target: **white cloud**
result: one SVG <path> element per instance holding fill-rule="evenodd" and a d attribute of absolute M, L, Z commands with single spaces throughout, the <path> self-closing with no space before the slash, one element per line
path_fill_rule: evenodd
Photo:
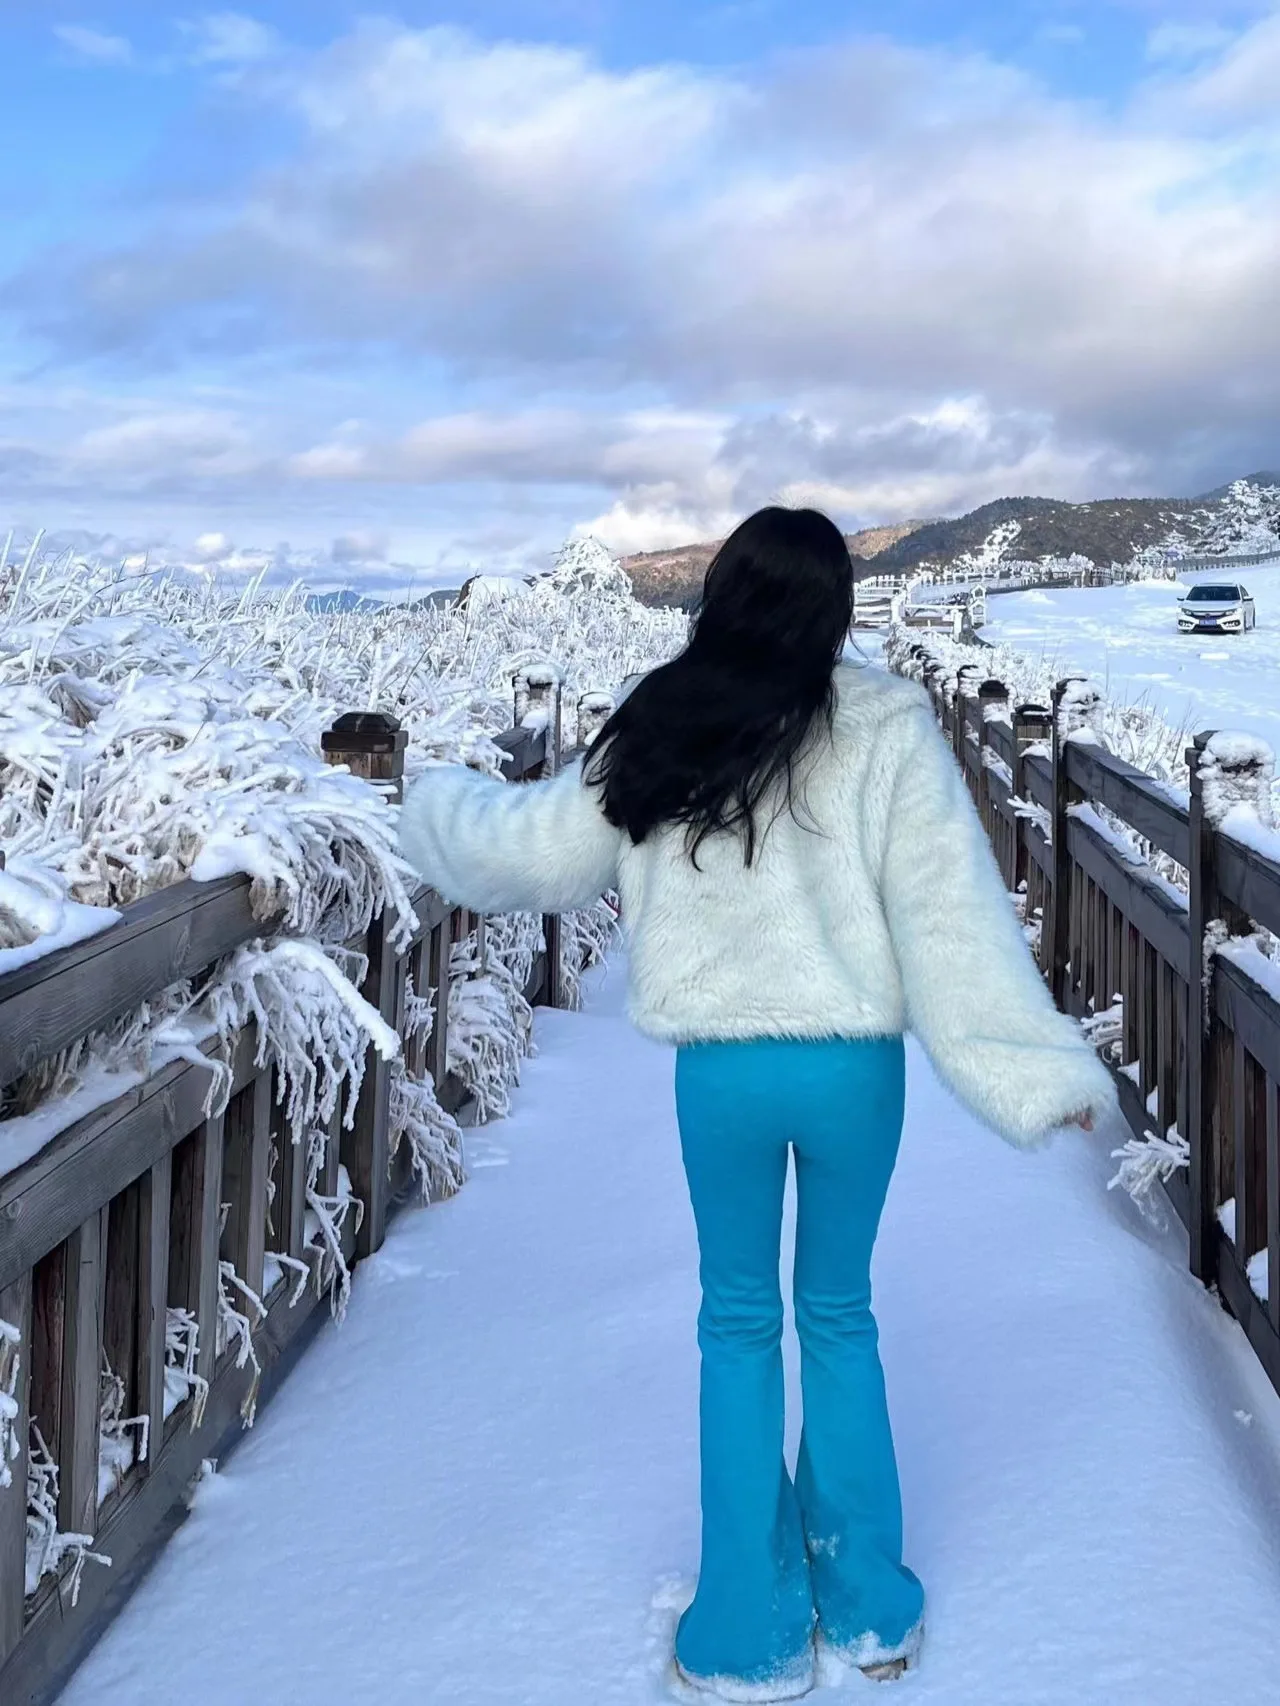
<path fill-rule="evenodd" d="M 83 25 L 71 24 L 53 25 L 53 35 L 80 60 L 106 65 L 128 65 L 134 61 L 134 52 L 131 44 L 126 38 Z"/>
<path fill-rule="evenodd" d="M 227 559 L 234 550 L 234 545 L 225 533 L 215 531 L 203 533 L 197 537 L 193 548 L 195 557 L 201 562 L 210 563 Z"/>
<path fill-rule="evenodd" d="M 1146 45 L 1148 57 L 1154 60 L 1184 61 L 1197 59 L 1219 52 L 1230 44 L 1234 38 L 1230 30 L 1219 24 L 1164 22 L 1150 32 Z"/>
<path fill-rule="evenodd" d="M 261 473 L 266 457 L 255 445 L 252 432 L 231 412 L 208 409 L 161 406 L 123 414 L 105 424 L 85 430 L 66 447 L 65 462 L 69 475 L 130 485 L 139 491 L 160 490 L 175 484 L 244 479 Z"/>
<path fill-rule="evenodd" d="M 274 29 L 249 16 L 233 12 L 216 12 L 183 22 L 180 27 L 189 44 L 189 58 L 196 64 L 225 65 L 248 65 L 272 57 L 281 47 L 280 37 Z"/>
<path fill-rule="evenodd" d="M 1223 44 L 1221 50 L 1193 68 L 1183 91 L 1190 111 L 1215 114 L 1228 127 L 1238 128 L 1252 123 L 1267 126 L 1273 145 L 1280 134 L 1280 101 L 1276 98 L 1280 81 L 1280 10 Z"/>
<path fill-rule="evenodd" d="M 1270 94 L 1280 73 L 1280 19 L 1217 40 L 1164 37 L 1150 82 L 1119 110 L 1053 97 L 1028 75 L 987 58 L 856 41 L 731 77 L 675 66 L 616 72 L 565 48 L 480 43 L 460 32 L 367 25 L 318 54 L 269 57 L 237 85 L 250 113 L 287 114 L 302 130 L 296 150 L 112 253 L 34 273 L 21 309 L 65 354 L 127 352 L 133 362 L 214 348 L 230 373 L 238 353 L 270 354 L 272 378 L 234 409 L 193 408 L 177 395 L 92 427 L 60 452 L 67 466 L 141 482 L 161 468 L 178 489 L 270 492 L 280 507 L 328 505 L 336 538 L 431 487 L 433 504 L 479 504 L 504 541 L 546 536 L 583 516 L 614 544 L 671 544 L 775 495 L 815 495 L 850 520 L 947 511 L 1011 491 L 1187 490 L 1266 461 L 1280 418 L 1272 376 L 1280 362 L 1273 284 L 1280 267 L 1280 118 Z M 288 371 L 304 374 L 318 345 L 330 379 L 323 411 L 293 403 Z M 434 392 L 430 409 L 404 401 L 419 379 Z M 480 538 L 450 511 L 453 539 Z"/>

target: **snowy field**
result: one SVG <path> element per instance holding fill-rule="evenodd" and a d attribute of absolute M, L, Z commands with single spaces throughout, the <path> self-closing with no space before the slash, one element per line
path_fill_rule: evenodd
<path fill-rule="evenodd" d="M 674 1128 L 670 1054 L 625 1026 L 617 968 L 584 1014 L 540 1011 L 535 1057 L 507 1122 L 469 1137 L 473 1181 L 457 1200 L 400 1217 L 383 1252 L 358 1271 L 346 1324 L 327 1329 L 232 1459 L 199 1491 L 192 1517 L 67 1691 L 65 1706 L 236 1706 L 263 1699 L 289 1706 L 647 1706 L 666 1697 L 661 1677 L 675 1611 L 697 1566 L 696 1250 Z M 1027 1157 L 1004 1147 L 953 1105 L 913 1053 L 906 1140 L 876 1257 L 878 1307 L 906 1499 L 908 1556 L 931 1592 L 924 1666 L 891 1698 L 931 1706 L 1215 1706 L 1274 1706 L 1280 1580 L 1280 1407 L 1234 1325 L 1188 1276 L 1180 1240 L 1151 1233 L 1120 1193 L 1107 1194 L 1107 1134 Z M 857 1676 L 828 1680 L 817 1700 L 887 1698 Z"/>
<path fill-rule="evenodd" d="M 1051 663 L 1058 674 L 1084 672 L 1101 684 L 1109 696 L 1126 701 L 1145 701 L 1173 726 L 1186 729 L 1217 728 L 1255 734 L 1280 751 L 1280 563 L 1198 577 L 1194 580 L 1239 579 L 1256 598 L 1258 628 L 1244 635 L 1179 634 L 1176 627 L 1176 603 L 1179 587 L 1159 580 L 1093 590 L 1036 591 L 991 597 L 983 638 L 994 644 L 1006 644 Z"/>

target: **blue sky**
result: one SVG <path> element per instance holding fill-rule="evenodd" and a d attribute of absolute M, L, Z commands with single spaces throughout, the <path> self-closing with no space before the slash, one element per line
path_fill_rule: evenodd
<path fill-rule="evenodd" d="M 384 586 L 536 561 L 576 528 L 630 550 L 707 536 L 768 499 L 819 502 L 847 525 L 954 511 L 1005 493 L 1191 492 L 1279 460 L 1280 9 L 1271 4 L 1066 0 L 960 6 L 920 0 L 842 6 L 831 0 L 543 0 L 357 9 L 329 0 L 218 11 L 0 0 L 7 97 L 0 105 L 0 530 L 46 528 L 85 547 L 237 566 L 269 556 L 314 577 Z"/>

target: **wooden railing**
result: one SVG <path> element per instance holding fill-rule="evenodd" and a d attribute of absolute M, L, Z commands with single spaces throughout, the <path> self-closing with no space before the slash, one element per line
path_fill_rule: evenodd
<path fill-rule="evenodd" d="M 0 1318 L 18 1329 L 17 1343 L 0 1338 L 0 1416 L 7 1402 L 13 1456 L 0 1483 L 0 1702 L 15 1706 L 50 1701 L 182 1514 L 184 1493 L 206 1459 L 216 1459 L 238 1438 L 254 1372 L 217 1344 L 220 1262 L 263 1299 L 266 1312 L 253 1335 L 264 1401 L 328 1311 L 316 1284 L 296 1296 L 295 1277 L 321 1260 L 307 1233 L 307 1156 L 283 1132 L 272 1073 L 255 1065 L 256 1037 L 247 1033 L 234 1052 L 230 1101 L 223 1116 L 208 1117 L 209 1071 L 182 1060 L 62 1131 L 30 1160 L 0 1178 Z M 195 978 L 249 940 L 272 932 L 251 913 L 247 877 L 204 884 L 184 882 L 126 908 L 121 922 L 88 943 L 58 951 L 0 979 L 0 1089 L 70 1044 L 114 1022 L 180 979 Z M 361 992 L 404 1039 L 408 1069 L 433 1078 L 442 1107 L 459 1112 L 463 1087 L 447 1073 L 451 947 L 482 923 L 424 888 L 413 897 L 418 926 L 405 952 L 392 950 L 390 918 L 377 916 L 360 948 L 369 966 Z M 320 1188 L 332 1196 L 344 1167 L 363 1216 L 347 1215 L 341 1230 L 343 1258 L 354 1264 L 382 1245 L 390 1208 L 409 1186 L 408 1154 L 389 1154 L 389 1065 L 370 1049 L 352 1130 L 330 1125 Z M 57 1472 L 57 1529 L 81 1536 L 111 1567 L 62 1565 L 27 1583 L 27 1481 L 33 1422 Z M 361 713 L 340 720 L 324 739 L 326 755 L 399 797 L 405 738 L 394 719 Z M 517 694 L 518 717 L 545 701 L 544 714 L 500 737 L 511 779 L 536 778 L 559 761 L 559 690 L 540 679 Z M 104 1367 L 123 1381 L 123 1415 L 143 1419 L 149 1438 L 123 1473 L 99 1485 Z M 188 1310 L 199 1325 L 192 1373 L 208 1385 L 202 1406 L 166 1391 L 166 1337 L 173 1310 Z M 559 921 L 552 919 L 525 995 L 546 1004 L 559 1000 Z M 405 1036 L 406 985 L 432 993 L 434 1022 L 426 1038 Z M 597 703 L 579 721 L 604 713 Z"/>
<path fill-rule="evenodd" d="M 1217 825 L 1217 799 L 1206 799 L 1206 778 L 1229 796 L 1256 791 L 1263 763 L 1245 744 L 1237 756 L 1200 734 L 1189 749 L 1190 795 L 1182 798 L 1073 728 L 1073 699 L 1061 682 L 1050 706 L 1010 705 L 1006 687 L 968 667 L 947 676 L 924 647 L 916 647 L 908 666 L 928 687 L 940 724 L 951 740 L 1009 888 L 1025 895 L 1025 918 L 1042 923 L 1037 956 L 1059 1005 L 1074 1016 L 1106 1021 L 1114 1039 L 1101 1051 L 1114 1073 L 1125 1118 L 1138 1139 L 1153 1135 L 1186 1148 L 1185 1164 L 1173 1168 L 1164 1189 L 1189 1233 L 1191 1270 L 1232 1310 L 1277 1390 L 1280 1385 L 1280 964 L 1263 953 L 1258 932 L 1280 937 L 1280 862 Z"/>

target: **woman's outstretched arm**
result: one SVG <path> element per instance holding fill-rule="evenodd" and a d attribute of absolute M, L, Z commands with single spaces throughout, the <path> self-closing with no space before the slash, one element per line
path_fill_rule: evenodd
<path fill-rule="evenodd" d="M 580 764 L 573 764 L 553 780 L 514 785 L 456 765 L 431 767 L 408 791 L 400 815 L 400 843 L 404 856 L 446 900 L 482 912 L 521 911 L 556 912 L 590 904 L 615 883 L 621 835 L 603 816 L 596 793 L 583 783 Z"/>
<path fill-rule="evenodd" d="M 1058 1127 L 1090 1114 L 1096 1119 L 1116 1102 L 1110 1076 L 1073 1021 L 1058 1011 L 1027 948 L 985 833 L 953 756 L 926 706 L 913 706 L 895 719 L 892 781 L 881 882 L 882 896 L 905 991 L 908 1020 L 942 1079 L 973 1112 L 1015 1145 L 1033 1146 Z"/>

